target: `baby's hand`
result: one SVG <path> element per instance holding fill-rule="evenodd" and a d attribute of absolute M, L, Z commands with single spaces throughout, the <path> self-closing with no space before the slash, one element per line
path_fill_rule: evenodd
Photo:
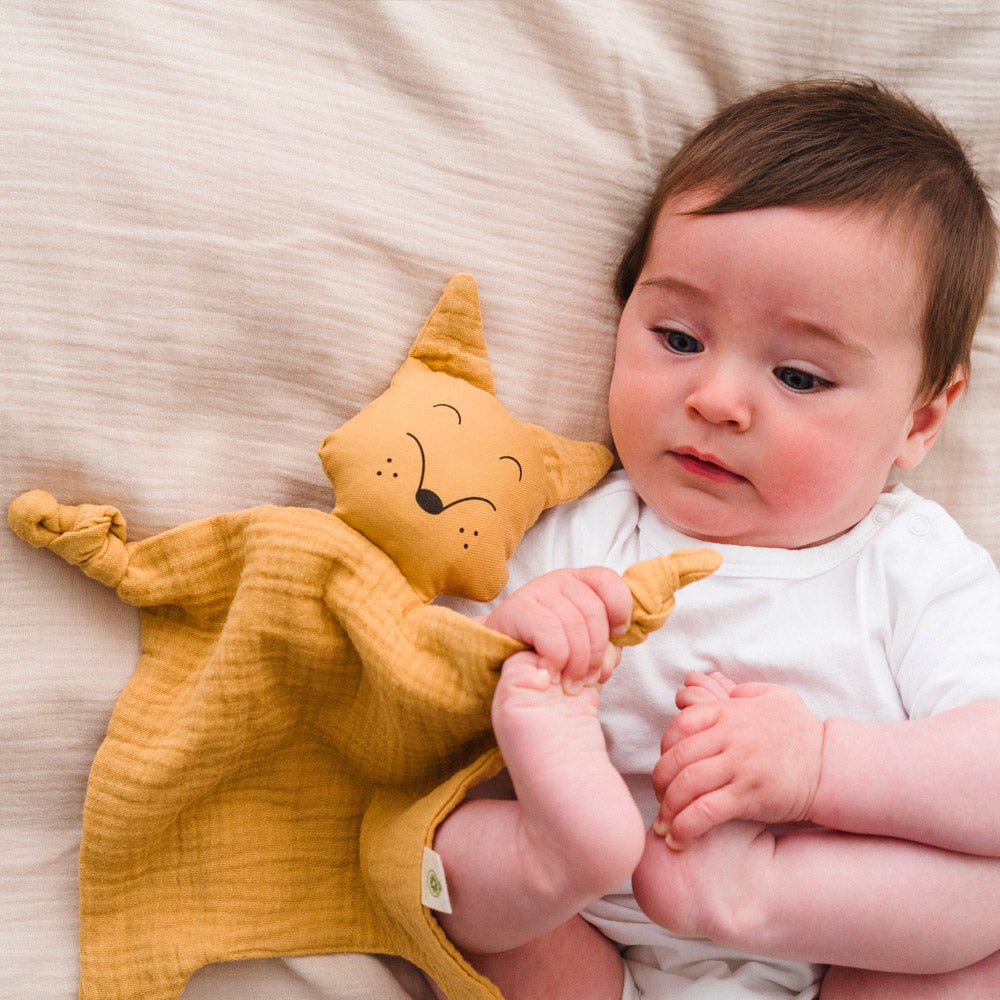
<path fill-rule="evenodd" d="M 704 674 L 699 672 L 691 673 L 686 677 L 684 686 L 679 689 L 675 696 L 675 702 L 678 708 L 682 710 L 693 705 L 706 702 L 725 701 L 730 697 L 733 690 L 736 686 L 735 682 L 721 672 L 716 671 L 710 674 Z"/>
<path fill-rule="evenodd" d="M 737 818 L 772 823 L 807 821 L 820 779 L 824 729 L 795 691 L 781 685 L 754 683 L 737 685 L 720 674 L 691 676 L 676 698 L 681 711 L 664 732 L 660 758 L 653 771 L 653 785 L 662 807 L 653 828 L 677 848 L 686 846 L 713 827 Z"/>
<path fill-rule="evenodd" d="M 632 593 L 619 574 L 602 566 L 574 570 L 559 570 L 544 574 L 518 589 L 499 605 L 485 620 L 486 625 L 534 648 L 538 656 L 538 664 L 562 684 L 567 693 L 575 693 L 584 686 L 605 682 L 618 664 L 620 650 L 609 643 L 610 636 L 627 630 L 631 617 L 633 602 Z"/>

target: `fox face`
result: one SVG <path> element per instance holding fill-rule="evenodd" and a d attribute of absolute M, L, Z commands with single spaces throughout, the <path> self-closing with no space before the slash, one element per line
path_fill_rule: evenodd
<path fill-rule="evenodd" d="M 518 541 L 544 508 L 549 494 L 544 460 L 528 425 L 517 422 L 492 395 L 460 379 L 428 369 L 420 362 L 407 362 L 390 389 L 326 439 L 321 455 L 336 492 L 335 514 L 380 547 L 394 561 L 415 589 L 426 597 L 443 591 L 484 601 L 499 592 L 507 578 L 506 563 Z"/>
<path fill-rule="evenodd" d="M 545 508 L 575 497 L 595 483 L 610 465 L 611 456 L 600 444 L 573 441 L 516 419 L 496 399 L 484 345 L 477 292 L 472 278 L 459 276 L 452 280 L 418 337 L 408 357 L 385 392 L 329 436 L 319 451 L 336 493 L 335 514 L 389 555 L 416 591 L 427 600 L 442 592 L 484 601 L 498 594 L 507 579 L 506 563 L 520 539 Z"/>

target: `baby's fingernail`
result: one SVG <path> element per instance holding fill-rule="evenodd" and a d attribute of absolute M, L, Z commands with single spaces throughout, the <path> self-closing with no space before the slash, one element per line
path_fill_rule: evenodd
<path fill-rule="evenodd" d="M 568 695 L 578 695 L 582 690 L 584 685 L 583 681 L 564 678 L 562 682 L 563 691 Z"/>
<path fill-rule="evenodd" d="M 664 839 L 667 847 L 673 851 L 679 851 L 683 850 L 683 846 L 678 843 L 672 836 L 670 825 L 659 816 L 654 820 L 653 827 L 653 832 Z"/>
<path fill-rule="evenodd" d="M 618 637 L 625 635 L 629 630 L 631 622 L 626 622 L 616 626 L 611 630 L 611 634 Z"/>

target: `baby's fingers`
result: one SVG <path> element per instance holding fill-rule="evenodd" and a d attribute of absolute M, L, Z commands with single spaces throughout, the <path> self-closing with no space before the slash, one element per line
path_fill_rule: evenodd
<path fill-rule="evenodd" d="M 561 672 L 564 688 L 569 692 L 577 691 L 587 681 L 597 681 L 602 675 L 609 661 L 607 652 L 612 624 L 609 600 L 614 605 L 615 582 L 628 593 L 625 583 L 612 571 L 597 566 L 561 575 L 561 593 L 547 595 L 548 606 L 556 612 L 563 624 L 568 650 Z M 546 660 L 543 651 L 536 642 L 536 647 Z"/>
<path fill-rule="evenodd" d="M 730 696 L 736 698 L 753 698 L 760 697 L 772 692 L 776 692 L 782 690 L 779 686 L 762 682 L 748 682 L 738 685 L 733 685 L 730 692 Z"/>
<path fill-rule="evenodd" d="M 542 665 L 556 677 L 561 677 L 564 687 L 581 686 L 583 680 L 595 667 L 594 642 L 600 642 L 600 625 L 594 623 L 583 601 L 578 597 L 559 596 L 551 598 L 544 611 L 552 617 L 544 632 L 540 628 L 535 637 L 534 646 L 539 655 Z"/>
<path fill-rule="evenodd" d="M 596 566 L 588 566 L 574 571 L 576 577 L 593 591 L 601 601 L 607 626 L 612 634 L 620 634 L 625 632 L 631 622 L 633 607 L 633 596 L 628 586 L 620 574 L 606 567 Z"/>
<path fill-rule="evenodd" d="M 725 745 L 714 730 L 708 730 L 677 742 L 663 753 L 653 768 L 652 779 L 654 791 L 660 800 L 668 796 L 673 812 L 679 811 L 697 796 L 713 789 L 731 778 L 731 764 L 722 755 Z"/>
<path fill-rule="evenodd" d="M 588 679 L 598 684 L 602 684 L 609 680 L 621 660 L 622 652 L 622 648 L 609 643 L 606 648 L 601 664 L 597 671 L 592 673 Z"/>
<path fill-rule="evenodd" d="M 738 810 L 735 798 L 731 793 L 731 786 L 725 785 L 698 798 L 682 811 L 672 815 L 663 809 L 654 824 L 654 832 L 667 838 L 670 846 L 675 849 L 685 848 L 715 827 L 728 822 L 738 817 Z"/>
<path fill-rule="evenodd" d="M 735 685 L 728 677 L 720 672 L 706 674 L 699 672 L 691 672 L 685 679 L 684 686 L 677 691 L 675 700 L 678 708 L 682 709 L 691 705 L 708 701 L 728 699 Z"/>
<path fill-rule="evenodd" d="M 661 739 L 661 753 L 665 753 L 682 740 L 709 729 L 718 723 L 721 715 L 720 708 L 721 702 L 713 701 L 700 703 L 684 708 L 668 725 Z"/>

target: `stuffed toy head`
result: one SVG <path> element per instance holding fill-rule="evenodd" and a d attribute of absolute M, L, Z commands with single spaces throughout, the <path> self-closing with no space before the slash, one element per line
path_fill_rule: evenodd
<path fill-rule="evenodd" d="M 506 564 L 518 542 L 544 509 L 576 497 L 594 484 L 611 465 L 611 454 L 600 444 L 570 440 L 514 418 L 497 400 L 486 352 L 476 283 L 469 275 L 458 275 L 450 282 L 387 391 L 326 438 L 319 453 L 336 492 L 335 514 L 389 555 L 413 587 L 427 601 L 442 592 L 481 601 L 495 597 L 507 580 Z"/>

